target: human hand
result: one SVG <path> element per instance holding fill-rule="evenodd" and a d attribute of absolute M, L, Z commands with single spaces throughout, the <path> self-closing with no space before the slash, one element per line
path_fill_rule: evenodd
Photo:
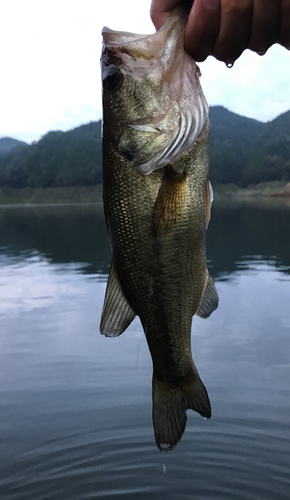
<path fill-rule="evenodd" d="M 185 49 L 197 62 L 203 61 L 210 55 L 231 66 L 242 53 L 247 48 L 262 55 L 276 42 L 290 50 L 290 0 L 195 0 L 187 2 L 192 5 L 188 18 L 188 22 L 185 31 Z M 156 29 L 160 29 L 176 6 L 183 0 L 152 0 L 151 7 L 151 17 Z"/>

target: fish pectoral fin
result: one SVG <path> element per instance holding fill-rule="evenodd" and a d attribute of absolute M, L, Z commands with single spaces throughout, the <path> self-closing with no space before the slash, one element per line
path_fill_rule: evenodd
<path fill-rule="evenodd" d="M 186 205 L 187 185 L 186 178 L 186 174 L 176 174 L 170 165 L 165 166 L 165 174 L 157 196 L 153 211 L 153 226 L 156 234 L 164 234 L 173 230 L 183 218 Z"/>
<path fill-rule="evenodd" d="M 115 270 L 114 262 L 112 260 L 110 272 L 107 284 L 101 320 L 100 327 L 100 333 L 108 337 L 115 337 L 123 333 L 133 320 L 136 315 L 129 304 L 123 292 Z"/>
<path fill-rule="evenodd" d="M 153 421 L 156 443 L 160 451 L 171 451 L 176 447 L 184 432 L 187 419 L 186 410 L 191 409 L 198 412 L 202 416 L 206 418 L 211 418 L 211 407 L 207 391 L 198 374 L 195 368 L 195 372 L 188 382 L 178 386 L 171 386 L 159 381 L 153 373 Z"/>
<path fill-rule="evenodd" d="M 207 280 L 205 288 L 199 305 L 196 314 L 198 316 L 205 319 L 209 317 L 213 311 L 217 309 L 219 301 L 219 297 L 214 282 L 212 278 L 207 271 Z"/>

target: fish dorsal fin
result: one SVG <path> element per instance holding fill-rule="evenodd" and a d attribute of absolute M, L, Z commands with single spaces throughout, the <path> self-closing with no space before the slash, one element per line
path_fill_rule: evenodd
<path fill-rule="evenodd" d="M 213 199 L 213 190 L 210 181 L 208 180 L 206 184 L 205 191 L 205 200 L 206 220 L 206 229 L 208 226 L 210 221 L 211 215 L 211 207 Z"/>
<path fill-rule="evenodd" d="M 123 333 L 133 320 L 136 315 L 130 306 L 123 292 L 115 270 L 114 262 L 112 260 L 110 272 L 107 285 L 103 308 L 100 326 L 100 333 L 108 337 L 115 337 Z"/>
<path fill-rule="evenodd" d="M 207 271 L 207 279 L 205 288 L 199 305 L 196 314 L 198 316 L 205 319 L 209 317 L 213 311 L 217 309 L 219 301 L 219 297 L 214 282 L 212 278 Z"/>

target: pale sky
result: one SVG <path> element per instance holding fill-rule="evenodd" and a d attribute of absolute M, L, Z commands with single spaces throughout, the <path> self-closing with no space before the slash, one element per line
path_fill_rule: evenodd
<path fill-rule="evenodd" d="M 82 124 L 101 119 L 101 87 L 100 74 L 101 30 L 104 25 L 112 29 L 144 33 L 153 33 L 154 29 L 149 16 L 150 0 L 0 0 L 0 43 L 1 51 L 0 64 L 1 68 L 0 91 L 0 137 L 8 136 L 29 142 L 36 140 L 50 130 L 68 130 Z M 202 78 L 201 83 L 209 105 L 222 105 L 239 114 L 263 121 L 267 121 L 290 109 L 290 52 L 276 44 L 262 57 L 246 50 L 231 70 L 211 57 L 201 64 Z"/>

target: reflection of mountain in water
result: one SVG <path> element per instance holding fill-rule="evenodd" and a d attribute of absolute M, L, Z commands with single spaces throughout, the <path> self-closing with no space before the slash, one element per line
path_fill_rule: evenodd
<path fill-rule="evenodd" d="M 207 234 L 207 249 L 210 271 L 213 276 L 221 279 L 240 269 L 250 269 L 253 259 L 268 261 L 280 271 L 290 274 L 290 209 L 282 203 L 273 203 L 271 199 L 268 203 L 260 204 L 241 203 L 225 205 L 218 203 L 213 204 L 212 219 Z"/>
<path fill-rule="evenodd" d="M 108 273 L 111 256 L 102 208 L 98 205 L 77 205 L 73 206 L 41 206 L 14 208 L 0 208 L 0 250 L 2 254 L 23 258 L 23 254 L 30 255 L 36 251 L 54 263 L 74 263 L 81 273 Z M 207 234 L 207 248 L 210 272 L 216 279 L 227 279 L 230 274 L 241 269 L 250 268 L 253 259 L 268 261 L 284 273 L 290 274 L 290 210 L 282 204 L 276 204 L 271 202 L 262 206 L 246 204 L 226 205 L 215 203 L 213 207 L 212 218 Z"/>
<path fill-rule="evenodd" d="M 0 250 L 6 254 L 16 257 L 24 253 L 28 255 L 36 251 L 54 263 L 71 263 L 80 264 L 79 271 L 85 273 L 107 273 L 110 260 L 110 249 L 104 221 L 102 205 L 86 205 L 64 206 L 54 205 L 56 206 L 41 206 L 14 208 L 0 208 Z"/>

